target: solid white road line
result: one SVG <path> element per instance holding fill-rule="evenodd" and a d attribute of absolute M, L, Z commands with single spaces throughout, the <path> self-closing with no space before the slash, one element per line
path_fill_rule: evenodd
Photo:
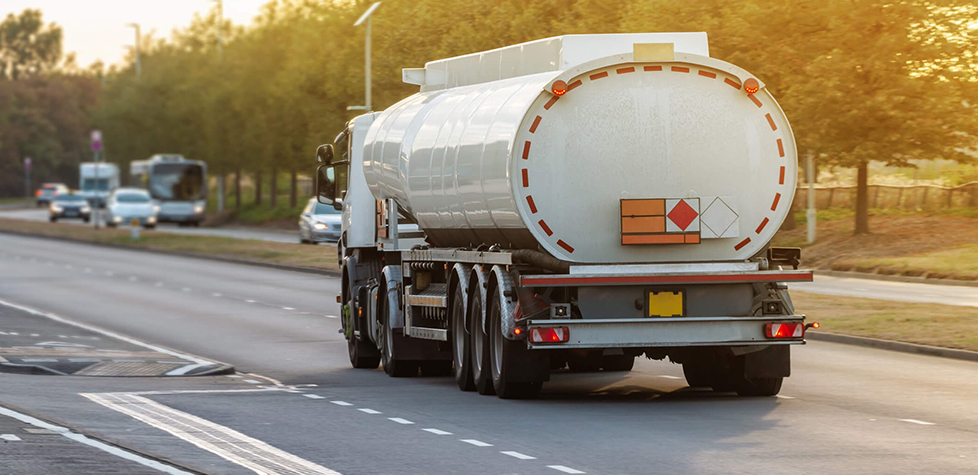
<path fill-rule="evenodd" d="M 74 433 L 64 427 L 54 425 L 21 413 L 0 406 L 0 414 L 13 418 L 30 425 L 58 433 L 67 438 L 103 451 L 120 458 L 132 461 L 170 475 L 192 475 L 191 473 L 136 454 L 107 444 L 97 440 L 91 439 L 82 434 Z"/>
<path fill-rule="evenodd" d="M 17 436 L 13 434 L 0 434 L 0 439 L 2 439 L 8 441 L 20 441 L 23 439 L 21 439 Z"/>
<path fill-rule="evenodd" d="M 329 401 L 333 404 L 341 406 L 352 406 L 352 404 L 347 402 L 338 400 L 333 400 L 335 401 Z"/>
<path fill-rule="evenodd" d="M 280 307 L 284 310 L 290 311 L 292 310 L 296 310 L 295 308 L 291 307 Z"/>
<path fill-rule="evenodd" d="M 334 319 L 340 318 L 338 316 L 330 315 L 325 315 L 325 318 L 329 318 Z"/>
<path fill-rule="evenodd" d="M 212 365 L 217 363 L 191 355 L 182 353 L 162 347 L 146 343 L 142 341 L 90 325 L 77 322 L 70 320 L 52 313 L 44 312 L 28 307 L 12 303 L 4 300 L 0 300 L 0 305 L 20 310 L 34 315 L 44 317 L 65 324 L 80 328 L 148 349 L 156 352 L 170 355 L 185 360 L 193 362 L 196 365 Z"/>
<path fill-rule="evenodd" d="M 921 425 L 935 425 L 937 424 L 929 422 L 913 419 L 898 419 L 899 421 L 911 423 Z"/>
<path fill-rule="evenodd" d="M 500 453 L 516 458 L 522 460 L 532 460 L 537 458 L 532 456 L 513 451 L 501 451 Z"/>
<path fill-rule="evenodd" d="M 302 394 L 306 397 L 312 399 L 324 399 L 324 397 L 319 395 L 313 394 Z"/>
<path fill-rule="evenodd" d="M 407 425 L 414 424 L 413 422 L 405 419 L 393 417 L 391 418 L 387 418 L 392 421 L 400 424 Z"/>
<path fill-rule="evenodd" d="M 494 445 L 490 444 L 474 439 L 460 439 L 460 441 L 466 443 L 480 447 L 490 447 Z"/>
<path fill-rule="evenodd" d="M 253 384 L 259 384 L 262 382 L 255 380 L 250 379 L 246 379 L 242 382 Z"/>
<path fill-rule="evenodd" d="M 436 435 L 452 435 L 452 433 L 450 432 L 445 431 L 433 428 L 424 428 L 423 431 L 429 432 Z"/>
<path fill-rule="evenodd" d="M 144 397 L 125 393 L 81 394 L 97 403 L 116 411 L 125 414 L 161 430 L 259 474 L 271 473 L 285 475 L 338 475 L 340 473 L 301 458 L 229 428 L 161 404 Z"/>
<path fill-rule="evenodd" d="M 367 408 L 359 408 L 358 410 L 367 414 L 382 414 L 380 413 L 382 412 Z"/>
<path fill-rule="evenodd" d="M 553 469 L 566 473 L 571 474 L 583 474 L 587 472 L 580 471 L 575 469 L 560 465 L 549 465 L 546 467 Z"/>

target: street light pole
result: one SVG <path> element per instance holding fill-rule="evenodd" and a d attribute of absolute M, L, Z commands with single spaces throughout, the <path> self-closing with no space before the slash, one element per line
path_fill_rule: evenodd
<path fill-rule="evenodd" d="M 217 3 L 218 17 L 217 40 L 219 63 L 223 65 L 223 25 L 224 21 L 223 8 L 223 0 L 211 0 Z M 217 198 L 218 198 L 217 207 L 218 212 L 223 212 L 225 207 L 225 175 L 222 169 L 218 174 L 218 178 L 217 183 L 218 187 Z"/>
<path fill-rule="evenodd" d="M 814 181 L 814 168 L 812 152 L 808 152 L 806 159 L 806 172 L 808 184 L 807 201 L 808 208 L 806 213 L 807 233 L 807 243 L 810 244 L 814 243 L 816 239 L 816 208 Z"/>
<path fill-rule="evenodd" d="M 135 29 L 135 70 L 137 79 L 141 79 L 141 42 L 140 25 L 136 23 L 130 23 L 126 25 Z"/>
<path fill-rule="evenodd" d="M 370 6 L 364 14 L 355 22 L 353 26 L 359 26 L 366 22 L 365 31 L 365 106 L 349 106 L 347 110 L 363 110 L 368 112 L 372 110 L 371 85 L 371 16 L 378 7 L 380 6 L 381 2 L 376 2 Z"/>

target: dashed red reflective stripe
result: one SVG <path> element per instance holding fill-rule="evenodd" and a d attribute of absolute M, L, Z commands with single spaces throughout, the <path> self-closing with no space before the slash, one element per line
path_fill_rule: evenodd
<path fill-rule="evenodd" d="M 537 209 L 533 199 L 531 195 L 527 195 L 526 199 L 531 211 L 531 213 L 537 213 Z"/>
<path fill-rule="evenodd" d="M 535 133 L 536 130 L 540 123 L 542 119 L 542 117 L 538 115 L 534 120 L 529 130 L 530 133 Z"/>
<path fill-rule="evenodd" d="M 690 69 L 688 67 L 672 66 L 671 69 L 673 72 L 688 73 L 689 73 Z"/>
<path fill-rule="evenodd" d="M 697 75 L 709 78 L 713 78 L 715 79 L 717 77 L 715 73 L 707 71 L 701 70 L 699 70 Z"/>
<path fill-rule="evenodd" d="M 574 248 L 562 240 L 557 240 L 557 244 L 566 250 L 570 253 L 574 253 Z"/>
<path fill-rule="evenodd" d="M 527 187 L 529 186 L 528 179 L 528 169 L 523 168 L 525 169 L 522 169 L 522 181 L 523 187 Z"/>
<path fill-rule="evenodd" d="M 779 184 L 783 185 L 784 184 L 786 168 L 784 166 L 780 166 L 780 171 Z"/>
<path fill-rule="evenodd" d="M 736 251 L 738 251 L 751 242 L 751 239 L 748 237 L 739 243 L 734 247 Z"/>
<path fill-rule="evenodd" d="M 629 67 L 625 68 L 621 68 L 616 70 L 617 75 L 618 74 L 623 74 L 635 72 L 635 68 L 633 67 Z"/>
<path fill-rule="evenodd" d="M 600 72 L 602 73 L 597 73 L 589 76 L 589 79 L 593 81 L 603 78 L 608 77 L 608 72 Z"/>
<path fill-rule="evenodd" d="M 527 160 L 530 148 L 530 141 L 526 141 L 524 145 L 524 147 L 522 155 L 522 159 Z"/>
<path fill-rule="evenodd" d="M 540 220 L 538 223 L 540 226 L 548 236 L 552 236 L 553 232 L 549 227 L 544 220 Z"/>
<path fill-rule="evenodd" d="M 767 224 L 768 224 L 769 220 L 766 216 L 757 228 L 756 229 L 755 231 L 758 235 L 762 231 Z"/>
<path fill-rule="evenodd" d="M 644 71 L 662 71 L 662 66 L 645 66 L 644 69 Z"/>
<path fill-rule="evenodd" d="M 781 197 L 781 193 L 776 193 L 771 208 L 772 211 L 775 211 L 777 207 Z"/>

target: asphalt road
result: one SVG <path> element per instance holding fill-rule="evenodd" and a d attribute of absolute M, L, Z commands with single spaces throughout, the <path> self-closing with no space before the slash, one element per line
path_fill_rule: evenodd
<path fill-rule="evenodd" d="M 812 293 L 916 303 L 933 303 L 950 305 L 978 307 L 978 287 L 941 285 L 937 284 L 885 281 L 857 278 L 827 276 L 816 274 L 813 282 L 796 284 L 791 288 Z"/>
<path fill-rule="evenodd" d="M 978 364 L 821 342 L 793 348 L 793 373 L 778 398 L 744 398 L 688 389 L 678 365 L 641 359 L 631 373 L 556 374 L 537 401 L 508 401 L 458 391 L 452 378 L 389 378 L 380 370 L 351 370 L 336 317 L 338 281 L 321 276 L 10 236 L 0 234 L 0 298 L 207 359 L 235 364 L 240 375 L 186 378 L 97 378 L 0 374 L 0 403 L 85 434 L 208 473 L 407 474 L 449 474 L 830 473 L 978 473 Z M 94 473 L 64 463 L 62 473 Z"/>
<path fill-rule="evenodd" d="M 191 235 L 217 236 L 241 239 L 251 239 L 277 242 L 298 243 L 298 231 L 270 230 L 254 228 L 232 227 L 208 228 L 181 227 L 173 223 L 161 223 L 156 227 L 155 232 L 164 232 Z M 48 221 L 48 212 L 46 208 L 38 208 L 34 209 L 0 209 L 0 218 L 20 219 L 34 221 Z M 63 219 L 58 221 L 59 224 L 93 226 L 94 223 L 85 223 L 78 219 Z"/>

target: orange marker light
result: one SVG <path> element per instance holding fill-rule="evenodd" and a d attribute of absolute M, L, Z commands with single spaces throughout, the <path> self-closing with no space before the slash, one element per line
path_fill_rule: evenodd
<path fill-rule="evenodd" d="M 558 96 L 562 96 L 568 91 L 568 87 L 565 81 L 561 80 L 558 80 L 553 83 L 552 87 L 552 91 L 554 95 Z"/>
<path fill-rule="evenodd" d="M 759 82 L 753 78 L 748 78 L 744 83 L 744 90 L 749 94 L 756 93 L 759 89 Z"/>

